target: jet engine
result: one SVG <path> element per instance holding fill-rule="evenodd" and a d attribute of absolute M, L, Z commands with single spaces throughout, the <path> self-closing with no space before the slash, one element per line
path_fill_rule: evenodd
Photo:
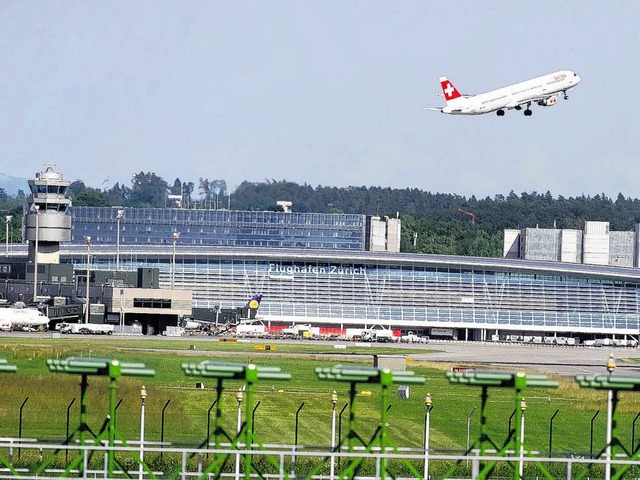
<path fill-rule="evenodd" d="M 552 96 L 545 99 L 539 101 L 538 104 L 541 106 L 551 106 L 556 104 L 558 99 L 557 100 L 557 96 Z"/>

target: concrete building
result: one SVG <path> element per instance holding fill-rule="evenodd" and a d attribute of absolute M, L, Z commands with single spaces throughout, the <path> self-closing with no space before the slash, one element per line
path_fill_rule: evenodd
<path fill-rule="evenodd" d="M 504 230 L 503 258 L 529 260 L 552 261 L 571 263 L 580 263 L 592 265 L 604 265 L 626 267 L 640 267 L 640 242 L 638 224 L 633 231 L 626 232 L 610 231 L 609 222 L 586 221 L 584 230 L 525 228 L 521 230 Z"/>

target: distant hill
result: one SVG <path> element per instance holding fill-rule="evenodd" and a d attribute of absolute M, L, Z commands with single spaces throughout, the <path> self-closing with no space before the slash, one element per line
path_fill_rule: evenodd
<path fill-rule="evenodd" d="M 27 193 L 29 186 L 28 188 L 27 178 L 15 177 L 10 176 L 0 173 L 0 188 L 3 188 L 7 194 L 11 196 L 15 196 L 20 189 Z"/>

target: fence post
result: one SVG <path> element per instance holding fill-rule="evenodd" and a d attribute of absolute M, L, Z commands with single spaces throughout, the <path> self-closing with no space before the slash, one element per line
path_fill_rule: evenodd
<path fill-rule="evenodd" d="M 261 401 L 258 401 L 252 411 L 252 423 L 251 430 L 252 436 L 253 436 L 255 428 L 255 413 L 258 408 L 260 405 Z"/>
<path fill-rule="evenodd" d="M 469 453 L 470 443 L 470 423 L 471 417 L 475 411 L 476 411 L 477 407 L 473 407 L 472 411 L 467 415 L 467 427 L 466 444 L 466 448 L 465 450 L 467 457 Z M 469 461 L 467 458 L 467 466 L 469 465 Z"/>
<path fill-rule="evenodd" d="M 29 398 L 28 396 L 27 396 L 22 403 L 20 407 L 19 414 L 19 439 L 21 440 L 22 436 L 22 432 L 23 414 L 23 409 L 27 402 Z M 18 448 L 18 461 L 20 458 L 21 452 L 21 448 Z"/>
<path fill-rule="evenodd" d="M 342 415 L 349 403 L 345 403 L 342 409 L 340 410 L 338 418 L 338 439 L 337 444 L 340 445 L 341 443 L 342 436 L 341 435 Z M 338 458 L 338 468 L 340 468 L 341 459 L 339 455 Z"/>
<path fill-rule="evenodd" d="M 600 410 L 598 410 L 594 415 L 591 420 L 590 433 L 590 458 L 593 458 L 593 439 L 594 429 L 593 425 L 596 418 L 600 412 Z"/>
<path fill-rule="evenodd" d="M 207 442 L 207 450 L 209 449 L 210 445 L 209 446 L 210 440 L 210 414 L 212 409 L 213 409 L 217 402 L 217 400 L 215 400 L 211 405 L 207 413 L 207 432 L 206 436 Z M 207 451 L 206 458 L 209 458 L 209 454 Z"/>
<path fill-rule="evenodd" d="M 635 417 L 632 423 L 632 430 L 631 449 L 631 453 L 633 453 L 636 451 L 635 440 L 635 426 L 636 422 L 640 416 L 640 412 L 638 412 L 638 413 Z"/>
<path fill-rule="evenodd" d="M 115 429 L 117 425 L 117 411 L 119 407 L 123 401 L 122 397 L 118 402 L 115 407 L 115 412 L 114 419 L 113 423 Z"/>
<path fill-rule="evenodd" d="M 557 409 L 550 419 L 549 426 L 549 457 L 551 457 L 552 452 L 552 448 L 553 428 L 553 421 L 556 416 L 559 412 L 559 409 Z"/>
<path fill-rule="evenodd" d="M 169 398 L 165 404 L 162 410 L 161 415 L 161 446 L 164 447 L 164 437 L 165 415 L 165 411 L 167 408 L 171 400 Z M 162 462 L 163 458 L 163 452 L 164 448 L 163 447 L 160 453 L 160 459 Z"/>
<path fill-rule="evenodd" d="M 511 428 L 512 420 L 515 414 L 516 414 L 516 411 L 515 408 L 509 418 L 508 423 L 508 428 L 507 437 L 509 437 L 511 433 Z"/>
<path fill-rule="evenodd" d="M 298 408 L 295 415 L 295 424 L 294 447 L 294 453 L 292 459 L 291 472 L 291 476 L 294 476 L 295 474 L 296 457 L 295 452 L 297 451 L 298 441 L 299 414 L 306 402 L 302 402 Z"/>
<path fill-rule="evenodd" d="M 69 440 L 69 436 L 70 414 L 70 410 L 72 406 L 75 402 L 76 401 L 76 397 L 74 397 L 67 407 L 66 418 L 66 429 L 65 442 L 69 443 L 68 442 Z M 68 449 L 66 449 L 65 452 L 65 462 L 68 463 Z"/>

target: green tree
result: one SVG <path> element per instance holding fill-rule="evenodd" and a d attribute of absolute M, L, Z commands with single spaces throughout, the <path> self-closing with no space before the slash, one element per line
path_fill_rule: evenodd
<path fill-rule="evenodd" d="M 133 185 L 131 191 L 131 196 L 127 206 L 140 208 L 163 207 L 166 205 L 168 186 L 167 182 L 153 173 L 147 173 L 141 172 L 133 176 Z"/>

